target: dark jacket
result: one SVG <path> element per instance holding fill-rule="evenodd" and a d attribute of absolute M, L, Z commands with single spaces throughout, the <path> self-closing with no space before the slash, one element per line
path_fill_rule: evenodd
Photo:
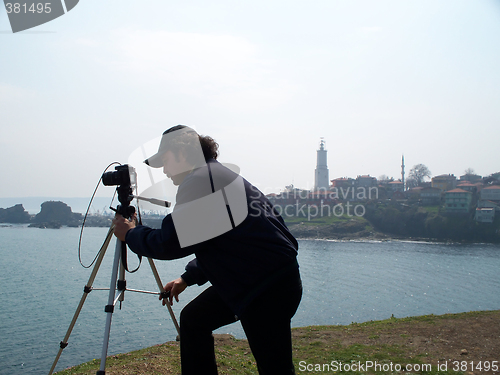
<path fill-rule="evenodd" d="M 298 267 L 296 260 L 298 243 L 287 228 L 282 218 L 264 195 L 247 181 L 243 180 L 248 210 L 248 214 L 241 224 L 221 235 L 200 243 L 182 248 L 179 243 L 171 213 L 164 218 L 161 229 L 153 229 L 140 225 L 126 234 L 126 241 L 131 250 L 140 255 L 156 259 L 171 260 L 195 254 L 196 258 L 186 266 L 186 271 L 182 276 L 188 285 L 198 284 L 202 285 L 209 280 L 236 315 L 239 315 L 253 298 L 257 296 L 266 286 L 288 269 Z M 239 176 L 211 158 L 204 167 L 196 169 L 186 177 L 179 187 L 176 199 L 178 205 L 197 199 L 200 195 L 212 193 Z M 207 171 L 210 176 L 210 189 L 200 189 L 206 182 Z"/>

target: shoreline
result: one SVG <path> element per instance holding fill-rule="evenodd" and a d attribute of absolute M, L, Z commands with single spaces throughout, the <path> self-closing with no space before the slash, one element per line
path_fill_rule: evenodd
<path fill-rule="evenodd" d="M 364 230 L 352 232 L 348 231 L 343 232 L 330 225 L 292 224 L 288 226 L 292 234 L 299 240 L 322 240 L 336 242 L 387 242 L 391 241 L 432 243 L 439 244 L 481 244 L 498 245 L 500 242 L 488 242 L 484 241 L 480 242 L 470 241 L 460 241 L 448 239 L 444 239 L 420 237 L 402 236 L 382 233 L 373 229 L 369 230 Z"/>

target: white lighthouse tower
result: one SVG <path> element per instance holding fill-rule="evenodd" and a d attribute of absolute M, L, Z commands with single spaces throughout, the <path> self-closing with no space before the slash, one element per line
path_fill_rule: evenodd
<path fill-rule="evenodd" d="M 329 188 L 329 173 L 327 165 L 327 151 L 325 148 L 325 143 L 324 138 L 321 138 L 320 143 L 320 147 L 317 151 L 317 166 L 315 170 L 315 190 L 322 190 L 327 191 Z"/>

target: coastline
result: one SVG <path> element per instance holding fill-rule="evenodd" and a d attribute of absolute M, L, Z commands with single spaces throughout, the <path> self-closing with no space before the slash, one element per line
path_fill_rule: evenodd
<path fill-rule="evenodd" d="M 388 242 L 392 241 L 409 242 L 436 243 L 449 244 L 453 243 L 458 244 L 498 244 L 498 242 L 482 242 L 447 240 L 432 238 L 420 237 L 402 236 L 387 234 L 374 230 L 348 231 L 344 232 L 336 230 L 332 230 L 331 225 L 293 224 L 288 226 L 293 235 L 299 240 L 322 240 L 336 242 Z M 62 225 L 55 227 L 35 225 L 31 225 L 28 223 L 0 223 L 0 228 L 6 228 L 19 227 L 43 229 L 75 228 L 75 226 Z M 144 224 L 158 229 L 161 224 L 161 220 L 156 220 L 146 219 Z M 97 227 L 108 228 L 110 223 L 106 222 L 99 225 L 84 225 L 87 227 Z"/>
<path fill-rule="evenodd" d="M 345 241 L 367 242 L 400 241 L 431 242 L 443 242 L 436 239 L 406 237 L 390 235 L 373 230 L 347 231 L 343 232 L 331 225 L 292 224 L 288 226 L 293 235 L 300 240 L 317 240 L 336 241 L 340 242 Z"/>
<path fill-rule="evenodd" d="M 448 239 L 442 239 L 422 237 L 403 236 L 391 234 L 387 234 L 376 230 L 371 227 L 369 228 L 364 227 L 359 230 L 346 230 L 341 226 L 333 224 L 325 225 L 326 224 L 298 223 L 287 224 L 288 228 L 297 239 L 302 240 L 320 240 L 344 242 L 369 242 L 402 241 L 429 243 L 439 243 L 448 244 L 453 243 L 458 244 L 500 244 L 496 242 L 459 241 Z M 360 227 L 353 226 L 355 229 Z"/>

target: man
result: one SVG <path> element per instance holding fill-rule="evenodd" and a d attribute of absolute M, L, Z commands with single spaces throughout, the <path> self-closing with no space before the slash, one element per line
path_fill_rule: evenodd
<path fill-rule="evenodd" d="M 195 254 L 196 258 L 189 262 L 183 275 L 165 285 L 164 290 L 170 292 L 170 304 L 188 286 L 196 284 L 201 285 L 209 281 L 212 285 L 182 309 L 180 320 L 180 340 L 182 375 L 217 374 L 212 330 L 240 320 L 257 363 L 259 374 L 294 374 L 290 322 L 300 303 L 302 288 L 296 257 L 299 246 L 281 218 L 264 195 L 247 181 L 217 161 L 218 145 L 212 138 L 199 135 L 189 127 L 178 125 L 165 131 L 157 153 L 145 161 L 150 167 L 161 168 L 178 188 L 175 211 L 165 217 L 159 230 L 137 225 L 121 216 L 114 219 L 115 235 L 137 254 L 156 259 L 171 260 Z"/>

